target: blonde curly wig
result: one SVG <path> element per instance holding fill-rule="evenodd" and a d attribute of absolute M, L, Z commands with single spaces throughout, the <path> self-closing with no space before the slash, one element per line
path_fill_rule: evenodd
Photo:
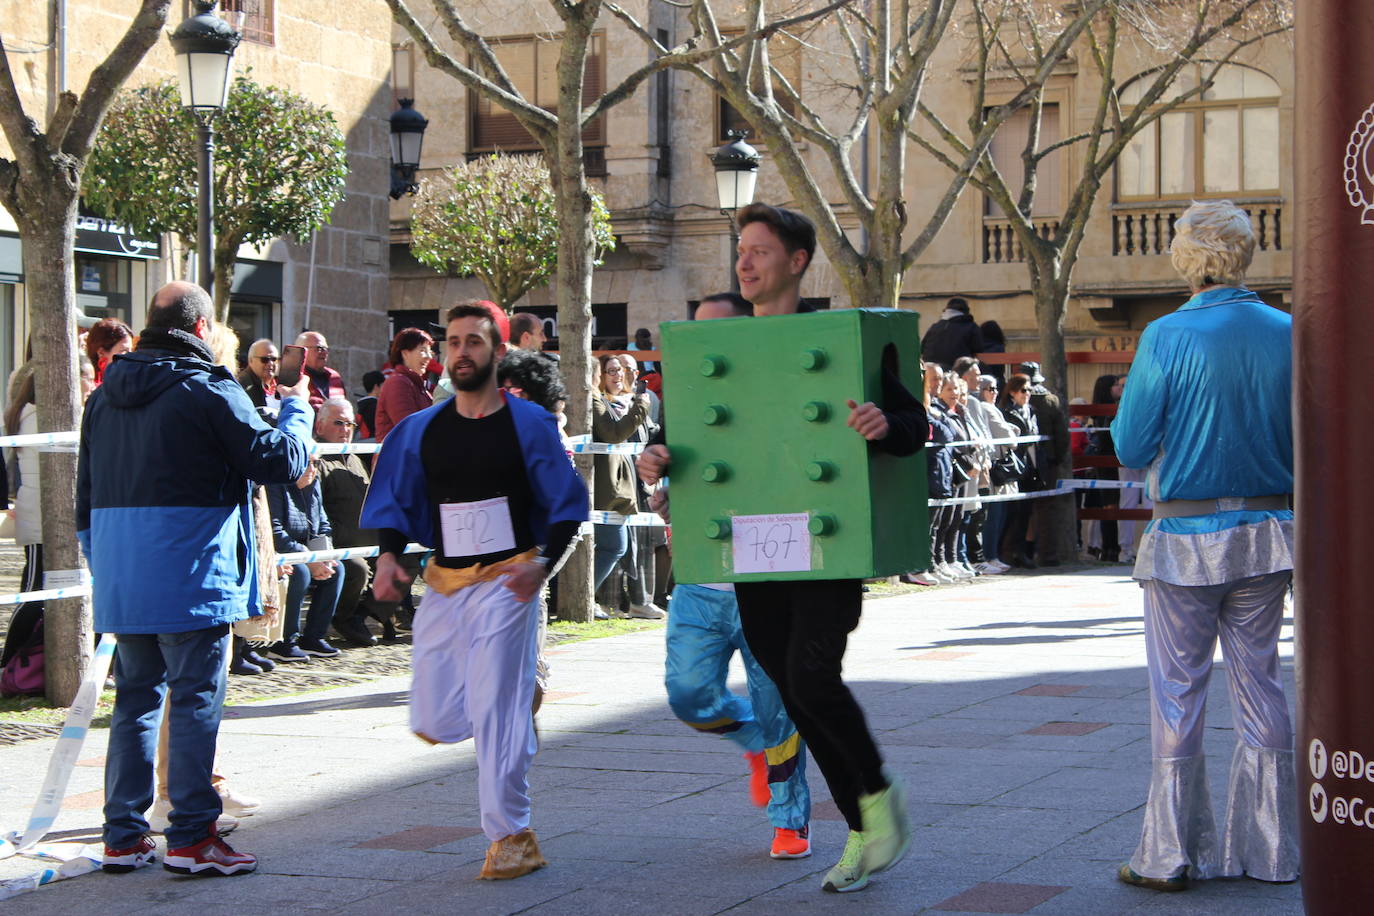
<path fill-rule="evenodd" d="M 1256 243 L 1251 223 L 1247 214 L 1229 200 L 1213 200 L 1193 203 L 1175 222 L 1175 237 L 1170 246 L 1171 264 L 1194 290 L 1213 285 L 1239 286 L 1243 284 L 1246 271 L 1251 263 Z"/>

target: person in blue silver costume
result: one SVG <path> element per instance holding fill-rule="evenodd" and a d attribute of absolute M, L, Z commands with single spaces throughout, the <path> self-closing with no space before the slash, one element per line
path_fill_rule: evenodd
<path fill-rule="evenodd" d="M 1156 504 L 1139 548 L 1134 574 L 1144 590 L 1144 621 L 1151 692 L 1152 774 L 1140 845 L 1118 874 L 1121 881 L 1158 890 L 1184 890 L 1191 880 L 1245 875 L 1272 883 L 1297 879 L 1298 866 L 1293 733 L 1281 682 L 1277 645 L 1293 564 L 1293 436 L 1291 410 L 1291 317 L 1265 304 L 1242 284 L 1256 244 L 1249 218 L 1229 201 L 1210 201 L 1192 205 L 1178 220 L 1170 257 L 1194 293 L 1186 304 L 1145 328 L 1112 431 L 1118 457 L 1126 468 L 1148 468 L 1147 491 Z M 1206 693 L 1218 636 L 1226 665 L 1238 735 L 1231 766 L 1227 807 L 1218 836 L 1208 792 L 1203 744 Z"/>
<path fill-rule="evenodd" d="M 699 731 L 724 735 L 743 749 L 751 767 L 751 793 L 755 804 L 766 804 L 774 835 L 769 855 L 778 859 L 804 858 L 812 853 L 809 839 L 810 795 L 805 772 L 805 745 L 784 708 L 777 687 L 753 656 L 743 635 L 738 605 L 731 585 L 678 584 L 673 591 L 666 637 L 666 688 L 671 709 L 680 720 Z M 702 320 L 752 314 L 752 306 L 738 294 L 723 293 L 702 300 L 693 318 Z M 747 698 L 727 690 L 726 681 L 730 657 L 738 650 L 749 686 Z M 667 506 L 661 489 L 652 501 L 655 507 Z"/>

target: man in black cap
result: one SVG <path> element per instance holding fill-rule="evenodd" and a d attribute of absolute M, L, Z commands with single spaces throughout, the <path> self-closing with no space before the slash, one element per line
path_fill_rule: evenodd
<path fill-rule="evenodd" d="M 949 300 L 939 320 L 928 329 L 922 340 L 922 356 L 928 362 L 938 363 L 948 371 L 960 357 L 975 357 L 985 348 L 981 330 L 970 315 L 970 308 L 966 300 L 956 297 Z"/>

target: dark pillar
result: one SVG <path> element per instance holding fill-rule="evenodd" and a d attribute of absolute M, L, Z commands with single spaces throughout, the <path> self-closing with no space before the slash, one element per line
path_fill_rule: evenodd
<path fill-rule="evenodd" d="M 215 235 L 214 228 L 214 145 L 213 114 L 197 115 L 198 216 L 197 248 L 199 284 L 213 296 Z"/>
<path fill-rule="evenodd" d="M 1300 690 L 1297 750 L 1304 901 L 1308 914 L 1348 913 L 1357 900 L 1374 901 L 1374 688 L 1374 598 L 1367 570 L 1374 548 L 1374 476 L 1369 463 L 1374 451 L 1374 425 L 1368 424 L 1369 398 L 1359 381 L 1374 354 L 1374 5 L 1365 0 L 1302 0 L 1297 6 L 1297 86 L 1295 102 L 1296 223 L 1294 288 L 1297 551 L 1297 660 Z"/>

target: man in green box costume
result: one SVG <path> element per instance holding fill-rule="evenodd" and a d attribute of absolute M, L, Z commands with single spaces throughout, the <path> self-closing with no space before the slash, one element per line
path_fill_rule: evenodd
<path fill-rule="evenodd" d="M 884 764 L 860 707 L 842 680 L 841 668 L 848 635 L 858 624 L 862 600 L 862 582 L 858 579 L 736 582 L 736 593 L 744 636 L 757 661 L 777 686 L 785 707 L 827 781 L 834 799 L 850 830 L 840 861 L 826 874 L 823 889 L 842 893 L 863 888 L 871 875 L 896 865 L 911 844 L 902 786 Z M 763 317 L 810 311 L 801 301 L 800 282 L 815 253 L 815 228 L 801 213 L 755 203 L 738 212 L 740 238 L 736 271 L 742 295 L 754 304 L 755 315 Z M 883 369 L 883 406 L 849 400 L 847 424 L 879 450 L 898 456 L 911 455 L 924 446 L 929 430 L 924 410 L 890 368 Z M 666 474 L 672 458 L 666 446 L 654 445 L 642 452 L 637 469 L 646 483 L 654 484 Z"/>

